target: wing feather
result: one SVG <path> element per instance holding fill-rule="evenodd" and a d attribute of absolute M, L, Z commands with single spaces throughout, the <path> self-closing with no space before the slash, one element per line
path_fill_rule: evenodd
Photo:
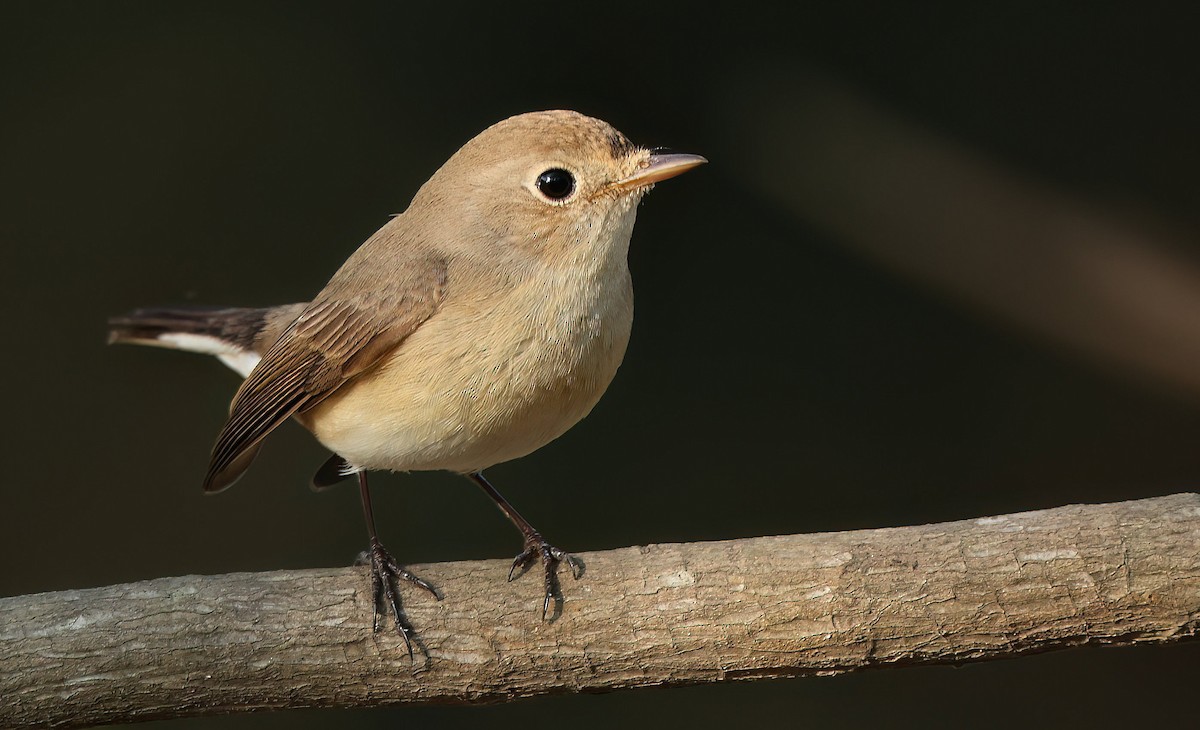
<path fill-rule="evenodd" d="M 302 311 L 251 371 L 232 401 L 230 415 L 215 444 L 204 486 L 206 491 L 220 491 L 235 482 L 248 467 L 263 438 L 292 415 L 313 407 L 348 381 L 376 364 L 435 312 L 445 289 L 445 263 L 429 258 L 419 263 L 427 270 L 419 272 L 406 270 L 401 293 L 381 287 L 353 297 L 338 296 L 337 288 L 328 289 Z"/>

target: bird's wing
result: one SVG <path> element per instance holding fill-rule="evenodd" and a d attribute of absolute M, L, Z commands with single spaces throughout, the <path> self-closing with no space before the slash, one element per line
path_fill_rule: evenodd
<path fill-rule="evenodd" d="M 355 376 L 369 369 L 413 332 L 436 311 L 445 290 L 445 263 L 430 260 L 422 262 L 419 276 L 408 270 L 404 287 L 369 288 L 354 296 L 330 294 L 316 298 L 287 328 L 250 373 L 233 399 L 230 415 L 215 444 L 203 488 L 211 493 L 229 487 L 249 467 L 265 436 L 293 414 L 310 409 Z"/>

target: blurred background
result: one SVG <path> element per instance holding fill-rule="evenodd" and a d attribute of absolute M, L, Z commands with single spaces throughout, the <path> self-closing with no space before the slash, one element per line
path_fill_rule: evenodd
<path fill-rule="evenodd" d="M 584 423 L 533 456 L 489 471 L 499 488 L 558 545 L 570 550 L 911 524 L 1195 490 L 1200 482 L 1200 117 L 1194 27 L 1185 7 L 1042 3 L 792 4 L 785 10 L 632 4 L 172 3 L 5 3 L 0 13 L 0 237 L 5 256 L 7 418 L 2 431 L 8 478 L 0 502 L 0 596 L 169 576 L 346 565 L 366 542 L 353 488 L 312 495 L 305 485 L 325 453 L 299 426 L 281 428 L 237 489 L 206 499 L 198 486 L 237 379 L 215 360 L 177 353 L 105 346 L 105 318 L 145 304 L 263 305 L 304 300 L 462 143 L 494 121 L 526 110 L 567 107 L 607 119 L 637 142 L 707 155 L 712 164 L 658 188 L 643 205 L 631 253 L 638 309 L 629 356 L 607 396 Z M 185 728 L 473 726 L 756 725 L 799 722 L 844 727 L 1154 726 L 1193 716 L 1200 646 L 1069 651 L 994 663 L 523 701 L 501 706 L 305 712 L 178 721 Z M 374 478 L 383 541 L 405 562 L 513 556 L 520 538 L 475 486 L 445 473 Z"/>

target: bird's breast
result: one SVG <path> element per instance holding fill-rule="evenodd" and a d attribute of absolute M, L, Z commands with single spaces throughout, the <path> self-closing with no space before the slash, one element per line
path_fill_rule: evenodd
<path fill-rule="evenodd" d="M 588 414 L 611 382 L 624 356 L 632 325 L 632 287 L 624 261 L 618 271 L 590 272 L 585 269 L 535 276 L 498 296 L 481 301 L 452 300 L 404 342 L 379 368 L 349 383 L 311 412 L 308 423 L 321 441 L 356 466 L 369 469 L 473 471 L 528 454 L 556 438 Z"/>

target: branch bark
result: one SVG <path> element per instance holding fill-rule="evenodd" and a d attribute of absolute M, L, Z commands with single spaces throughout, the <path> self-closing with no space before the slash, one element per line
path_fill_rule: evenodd
<path fill-rule="evenodd" d="M 0 599 L 0 727 L 65 727 L 279 708 L 494 701 L 543 694 L 842 672 L 880 666 L 984 660 L 1080 645 L 1161 643 L 1196 637 L 1200 616 L 1200 494 L 1181 494 L 1157 499 L 1056 509 L 925 526 L 629 548 L 580 554 L 588 569 L 581 581 L 565 580 L 566 606 L 554 622 L 542 623 L 536 575 L 508 585 L 505 561 L 469 561 L 411 567 L 444 591 L 444 602 L 408 589 L 406 610 L 428 653 L 411 666 L 402 640 L 391 631 L 371 634 L 370 590 L 363 568 L 166 578 L 124 585 Z"/>

